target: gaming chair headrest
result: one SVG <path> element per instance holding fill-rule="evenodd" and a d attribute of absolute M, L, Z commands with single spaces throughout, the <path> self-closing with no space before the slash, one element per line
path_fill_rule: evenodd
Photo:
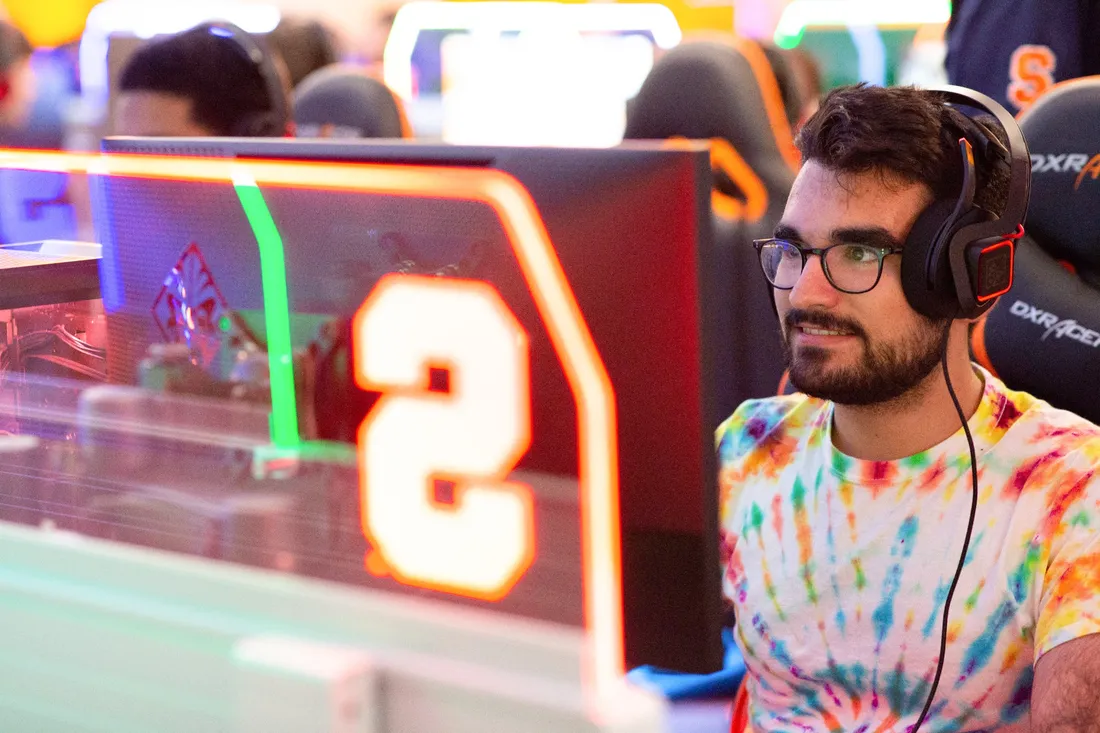
<path fill-rule="evenodd" d="M 294 100 L 294 115 L 298 137 L 407 138 L 412 136 L 400 102 L 386 85 L 358 68 L 344 65 L 332 65 L 309 74 L 296 89 Z"/>
<path fill-rule="evenodd" d="M 728 142 L 763 183 L 769 194 L 768 218 L 778 220 L 798 166 L 798 157 L 777 85 L 762 49 L 752 41 L 721 42 L 708 40 L 683 43 L 667 52 L 654 66 L 629 108 L 625 134 L 625 139 L 666 139 L 676 137 L 705 140 L 720 138 Z M 733 196 L 740 191 L 728 191 Z"/>
<path fill-rule="evenodd" d="M 1020 117 L 1019 124 L 1028 142 L 1032 161 L 1032 190 L 1027 222 L 1028 233 L 1055 259 L 1067 261 L 1083 273 L 1100 273 L 1100 229 L 1097 213 L 1100 209 L 1100 127 L 1094 123 L 1100 115 L 1100 77 L 1087 77 L 1059 84 L 1044 95 Z"/>
<path fill-rule="evenodd" d="M 1100 139 L 1091 122 L 1100 112 L 1100 78 L 1092 77 L 1061 83 L 1043 96 L 1018 120 L 1031 152 L 1032 184 L 1027 222 L 1028 235 L 1017 242 L 1015 276 L 1012 288 L 976 326 L 972 340 L 976 357 L 1013 388 L 1023 390 L 1095 422 L 1100 422 L 1100 392 L 1090 387 L 1100 381 L 1100 237 Z"/>

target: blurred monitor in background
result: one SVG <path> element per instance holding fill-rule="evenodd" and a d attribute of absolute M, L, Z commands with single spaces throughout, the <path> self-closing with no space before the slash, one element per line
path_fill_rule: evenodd
<path fill-rule="evenodd" d="M 945 68 L 946 43 L 944 39 L 945 25 L 927 26 L 920 29 L 914 38 L 900 65 L 897 82 L 902 85 L 911 85 L 925 88 L 949 84 L 947 72 Z"/>
<path fill-rule="evenodd" d="M 543 34 L 532 32 L 487 39 L 458 33 L 445 38 L 441 45 L 442 81 L 443 141 L 458 144 L 609 146 L 620 143 L 626 120 L 626 102 L 636 94 L 654 62 L 654 44 L 641 34 Z"/>
<path fill-rule="evenodd" d="M 654 3 L 593 3 L 409 2 L 397 12 L 384 51 L 384 82 L 404 101 L 416 136 L 458 144 L 528 145 L 604 147 L 620 143 L 624 131 L 627 101 L 637 93 L 661 49 L 674 48 L 683 37 L 675 16 L 668 7 Z"/>
<path fill-rule="evenodd" d="M 940 34 L 950 17 L 950 2 L 865 3 L 825 2 L 818 0 L 790 0 L 785 6 L 776 27 L 774 38 L 776 45 L 787 50 L 799 49 L 812 55 L 819 65 L 823 91 L 862 81 L 881 86 L 903 84 L 902 75 L 915 73 L 909 53 L 915 46 Z M 920 72 L 926 79 L 934 69 L 921 68 Z"/>

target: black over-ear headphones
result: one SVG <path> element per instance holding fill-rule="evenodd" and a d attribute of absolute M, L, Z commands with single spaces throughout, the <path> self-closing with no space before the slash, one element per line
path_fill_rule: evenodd
<path fill-rule="evenodd" d="M 290 114 L 283 84 L 274 62 L 251 35 L 237 26 L 224 21 L 204 23 L 199 28 L 213 35 L 226 39 L 252 64 L 262 78 L 270 105 L 268 110 L 249 114 L 235 124 L 231 134 L 235 137 L 280 137 L 286 135 Z"/>
<path fill-rule="evenodd" d="M 1008 149 L 987 130 L 960 111 L 952 116 L 964 135 L 959 141 L 963 170 L 962 187 L 957 199 L 936 200 L 918 217 L 906 240 L 902 257 L 902 284 L 907 300 L 915 310 L 930 318 L 974 318 L 985 312 L 997 299 L 1012 287 L 1015 243 L 1022 234 L 1030 191 L 1031 162 L 1027 144 L 1013 116 L 994 100 L 983 94 L 963 87 L 947 86 L 927 89 L 943 96 L 945 104 L 966 106 L 992 114 L 1007 135 Z M 975 205 L 976 175 L 973 147 L 979 147 L 984 162 L 1006 166 L 1011 178 L 1004 210 L 999 217 Z"/>

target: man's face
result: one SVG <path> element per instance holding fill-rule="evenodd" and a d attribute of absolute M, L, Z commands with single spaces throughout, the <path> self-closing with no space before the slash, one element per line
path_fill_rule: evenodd
<path fill-rule="evenodd" d="M 946 322 L 929 320 L 912 309 L 904 295 L 901 282 L 901 256 L 889 255 L 884 258 L 881 279 L 871 291 L 849 295 L 834 288 L 825 277 L 820 258 L 812 255 L 792 290 L 774 290 L 784 336 L 791 381 L 801 392 L 841 404 L 868 405 L 897 398 L 922 383 L 939 363 Z M 812 160 L 804 165 L 794 184 L 776 234 L 820 249 L 841 242 L 900 247 L 917 217 L 931 199 L 926 186 L 896 182 L 888 187 L 875 172 L 841 177 Z"/>
<path fill-rule="evenodd" d="M 4 80 L 9 86 L 8 93 L 0 107 L 0 124 L 13 128 L 21 128 L 26 125 L 32 111 L 36 95 L 36 82 L 29 58 L 15 62 L 4 74 Z"/>
<path fill-rule="evenodd" d="M 125 136 L 194 137 L 214 136 L 216 132 L 192 119 L 192 102 L 188 98 L 168 93 L 148 91 L 127 91 L 119 94 L 116 104 L 114 134 Z"/>

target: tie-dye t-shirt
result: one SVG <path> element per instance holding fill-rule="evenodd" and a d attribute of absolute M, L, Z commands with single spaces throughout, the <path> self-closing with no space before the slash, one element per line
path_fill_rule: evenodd
<path fill-rule="evenodd" d="M 934 448 L 902 460 L 877 462 L 853 459 L 837 451 L 831 441 L 832 404 L 803 394 L 746 402 L 718 430 L 725 593 L 736 614 L 735 638 L 746 660 L 750 720 L 753 731 L 844 731 L 848 733 L 903 732 L 915 722 L 927 697 L 938 659 L 943 605 L 961 550 L 972 497 L 969 450 L 962 430 Z M 979 458 L 979 504 L 972 542 L 951 610 L 945 669 L 923 732 L 987 731 L 1027 722 L 1034 665 L 1043 652 L 1100 629 L 1100 427 L 1024 393 L 1013 391 L 982 369 L 985 386 L 979 408 L 969 422 Z"/>

